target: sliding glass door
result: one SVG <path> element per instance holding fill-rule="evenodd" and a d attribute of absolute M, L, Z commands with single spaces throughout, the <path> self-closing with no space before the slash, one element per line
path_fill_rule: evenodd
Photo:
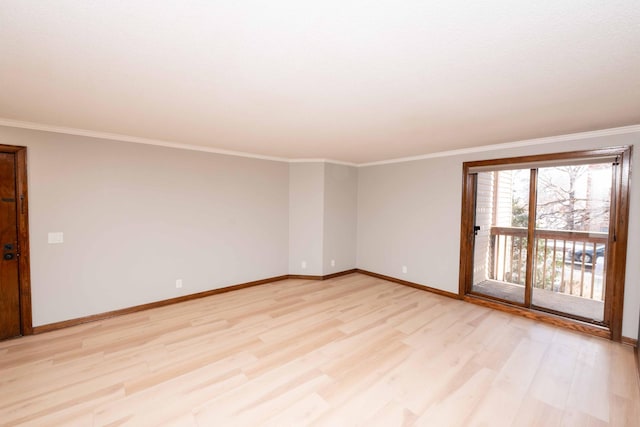
<path fill-rule="evenodd" d="M 461 294 L 570 318 L 602 326 L 621 323 L 621 302 L 613 297 L 620 291 L 611 287 L 620 284 L 616 279 L 624 276 L 624 260 L 626 256 L 626 217 L 628 213 L 628 166 L 630 151 L 625 147 L 615 149 L 464 163 L 463 211 L 461 247 Z"/>
<path fill-rule="evenodd" d="M 569 315 L 581 319 L 597 322 L 604 322 L 604 305 L 606 285 L 607 251 L 611 216 L 612 188 L 614 166 L 611 162 L 538 168 L 537 174 L 537 194 L 535 230 L 536 239 L 534 263 L 532 304 L 538 308 Z"/>
<path fill-rule="evenodd" d="M 473 274 L 472 292 L 520 305 L 525 305 L 526 266 L 527 252 L 529 211 L 528 207 L 530 170 L 526 169 L 514 169 L 510 170 L 478 172 L 476 176 L 475 201 Z"/>

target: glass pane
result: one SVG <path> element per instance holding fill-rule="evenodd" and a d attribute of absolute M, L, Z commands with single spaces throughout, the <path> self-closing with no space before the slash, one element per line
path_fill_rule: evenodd
<path fill-rule="evenodd" d="M 533 292 L 532 305 L 589 320 L 602 321 L 604 317 L 605 270 L 610 212 L 612 175 L 613 169 L 612 164 L 592 164 L 587 165 L 540 168 L 538 172 L 538 185 L 536 221 Z"/>
<path fill-rule="evenodd" d="M 529 186 L 530 169 L 519 169 L 477 173 L 475 226 L 479 228 L 475 237 L 474 252 L 474 265 L 472 291 L 483 295 L 502 299 L 524 305 L 526 271 Z"/>

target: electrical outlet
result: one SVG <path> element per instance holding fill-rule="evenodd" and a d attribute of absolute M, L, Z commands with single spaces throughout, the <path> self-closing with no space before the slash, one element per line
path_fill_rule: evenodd
<path fill-rule="evenodd" d="M 402 266 L 402 273 L 406 274 L 408 270 L 407 271 L 407 266 Z"/>
<path fill-rule="evenodd" d="M 302 269 L 306 269 L 307 267 L 307 263 L 306 261 L 302 261 L 301 263 L 301 267 Z"/>
<path fill-rule="evenodd" d="M 177 279 L 175 284 L 176 288 L 182 288 L 183 284 L 183 283 L 182 279 Z"/>
<path fill-rule="evenodd" d="M 334 267 L 335 267 L 335 263 L 336 264 L 334 259 L 332 259 L 331 262 L 331 266 Z"/>

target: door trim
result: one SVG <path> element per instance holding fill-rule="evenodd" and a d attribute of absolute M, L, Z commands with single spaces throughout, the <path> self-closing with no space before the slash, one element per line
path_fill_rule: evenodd
<path fill-rule="evenodd" d="M 612 194 L 616 201 L 612 207 L 616 215 L 611 217 L 609 236 L 609 256 L 606 278 L 607 287 L 606 291 L 604 319 L 608 321 L 609 338 L 615 341 L 622 340 L 622 328 L 628 231 L 631 164 L 632 146 L 621 146 L 589 150 L 555 153 L 476 161 L 463 163 L 463 178 L 460 246 L 459 297 L 466 300 L 477 298 L 470 294 L 473 270 L 473 254 L 474 198 L 476 179 L 475 175 L 469 172 L 471 167 L 531 163 L 558 160 L 569 160 L 579 158 L 595 158 L 605 156 L 617 156 L 619 166 L 615 171 L 617 182 Z M 553 315 L 530 308 L 519 308 L 527 312 L 535 313 L 536 317 Z M 566 318 L 567 322 L 572 322 L 571 318 Z"/>
<path fill-rule="evenodd" d="M 28 209 L 27 162 L 27 147 L 19 146 L 4 145 L 0 144 L 0 152 L 14 154 L 15 158 L 16 182 L 16 189 L 18 200 L 16 205 L 17 215 L 19 261 L 18 265 L 19 273 L 19 294 L 21 335 L 33 335 L 32 316 L 31 283 L 30 280 L 30 257 L 29 234 Z"/>
<path fill-rule="evenodd" d="M 529 188 L 529 201 L 527 237 L 527 254 L 525 272 L 526 272 L 525 285 L 525 290 L 524 303 L 525 307 L 531 307 L 532 303 L 532 292 L 534 280 L 533 262 L 533 258 L 535 243 L 535 220 L 537 213 L 537 181 L 538 169 L 530 169 Z"/>

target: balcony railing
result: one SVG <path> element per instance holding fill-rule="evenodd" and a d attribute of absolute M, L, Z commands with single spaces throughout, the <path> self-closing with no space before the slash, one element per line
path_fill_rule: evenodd
<path fill-rule="evenodd" d="M 533 287 L 595 300 L 603 301 L 605 292 L 604 270 L 606 263 L 608 233 L 592 232 L 547 230 L 536 230 L 533 263 L 534 276 Z M 519 227 L 492 227 L 490 234 L 490 245 L 489 276 L 495 280 L 524 285 L 525 281 L 527 242 L 527 229 Z"/>

